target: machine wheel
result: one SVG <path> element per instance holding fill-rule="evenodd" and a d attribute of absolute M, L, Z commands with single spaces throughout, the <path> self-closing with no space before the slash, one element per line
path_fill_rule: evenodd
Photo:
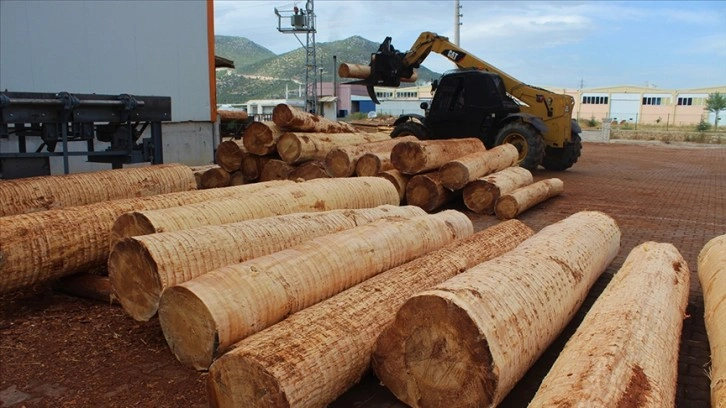
<path fill-rule="evenodd" d="M 549 170 L 563 171 L 569 168 L 576 163 L 581 154 L 582 144 L 580 134 L 573 132 L 572 135 L 572 141 L 562 148 L 557 148 L 547 147 L 545 151 L 545 155 L 542 162 L 543 167 Z"/>
<path fill-rule="evenodd" d="M 530 125 L 520 122 L 513 122 L 504 126 L 499 132 L 495 144 L 500 145 L 505 143 L 509 143 L 515 146 L 519 152 L 519 158 L 518 165 L 529 170 L 534 170 L 542 162 L 545 152 L 545 146 L 541 135 Z"/>
<path fill-rule="evenodd" d="M 428 133 L 425 127 L 421 124 L 417 122 L 411 121 L 406 121 L 396 126 L 391 133 L 391 137 L 394 138 L 401 136 L 407 136 L 412 135 L 422 140 L 428 139 Z"/>

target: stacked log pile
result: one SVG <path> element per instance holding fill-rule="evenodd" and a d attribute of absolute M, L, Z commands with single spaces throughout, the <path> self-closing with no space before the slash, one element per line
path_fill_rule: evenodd
<path fill-rule="evenodd" d="M 236 342 L 283 319 L 288 315 L 313 305 L 371 277 L 473 233 L 472 222 L 463 214 L 456 211 L 446 211 L 433 215 L 425 215 L 407 219 L 399 217 L 377 221 L 348 230 L 316 238 L 300 245 L 239 264 L 226 266 L 165 290 L 159 304 L 159 319 L 166 339 L 179 361 L 194 368 L 206 370 L 213 360 Z"/>

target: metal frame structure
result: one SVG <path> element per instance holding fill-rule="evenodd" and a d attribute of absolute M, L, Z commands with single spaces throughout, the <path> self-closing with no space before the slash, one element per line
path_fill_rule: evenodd
<path fill-rule="evenodd" d="M 278 17 L 278 31 L 285 33 L 293 33 L 306 51 L 305 90 L 306 111 L 316 113 L 318 105 L 317 90 L 317 79 L 316 75 L 317 71 L 316 46 L 315 38 L 316 30 L 316 16 L 314 12 L 314 5 L 313 0 L 307 0 L 305 10 L 301 10 L 296 5 L 293 10 L 282 10 L 274 9 L 275 13 Z M 304 45 L 297 36 L 298 32 L 306 34 L 306 42 Z M 283 27 L 283 19 L 290 21 L 290 27 Z"/>
<path fill-rule="evenodd" d="M 35 159 L 63 156 L 64 173 L 69 174 L 69 156 L 87 156 L 90 162 L 110 163 L 114 169 L 121 168 L 124 164 L 146 162 L 158 164 L 163 162 L 161 122 L 171 120 L 171 97 L 120 95 L 79 94 L 68 93 L 0 92 L 0 138 L 8 138 L 13 133 L 18 139 L 18 153 L 0 153 L 0 159 Z M 27 152 L 26 137 L 40 137 L 43 143 L 33 152 Z M 68 151 L 68 142 L 86 142 L 87 151 Z M 105 151 L 94 151 L 94 139 L 111 144 Z M 138 140 L 148 126 L 152 137 Z M 63 151 L 55 151 L 59 143 Z"/>

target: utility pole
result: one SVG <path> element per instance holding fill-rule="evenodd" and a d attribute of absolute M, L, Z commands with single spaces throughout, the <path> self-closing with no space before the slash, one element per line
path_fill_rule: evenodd
<path fill-rule="evenodd" d="M 318 103 L 317 92 L 317 70 L 316 47 L 315 37 L 316 31 L 316 16 L 314 12 L 314 7 L 313 0 L 307 0 L 305 10 L 300 9 L 296 6 L 291 10 L 282 10 L 274 9 L 275 14 L 278 16 L 278 31 L 285 33 L 292 33 L 304 48 L 306 52 L 305 87 L 305 111 L 315 113 L 317 110 Z M 302 34 L 306 34 L 306 41 L 304 45 L 297 35 L 298 33 Z M 283 26 L 283 19 L 290 21 L 290 26 Z"/>
<path fill-rule="evenodd" d="M 461 12 L 462 7 L 460 4 L 459 0 L 455 0 L 454 15 L 454 44 L 460 47 L 460 28 L 463 23 L 460 22 L 460 18 L 464 16 Z"/>

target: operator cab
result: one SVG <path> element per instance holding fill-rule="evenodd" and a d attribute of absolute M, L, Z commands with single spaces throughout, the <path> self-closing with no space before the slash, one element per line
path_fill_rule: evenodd
<path fill-rule="evenodd" d="M 508 115 L 520 111 L 518 104 L 511 98 L 506 93 L 502 79 L 497 74 L 476 70 L 467 70 L 460 69 L 446 72 L 441 78 L 436 89 L 426 120 L 426 126 L 430 131 L 431 139 L 443 139 L 465 137 L 480 137 L 488 148 L 493 147 L 498 122 Z"/>

